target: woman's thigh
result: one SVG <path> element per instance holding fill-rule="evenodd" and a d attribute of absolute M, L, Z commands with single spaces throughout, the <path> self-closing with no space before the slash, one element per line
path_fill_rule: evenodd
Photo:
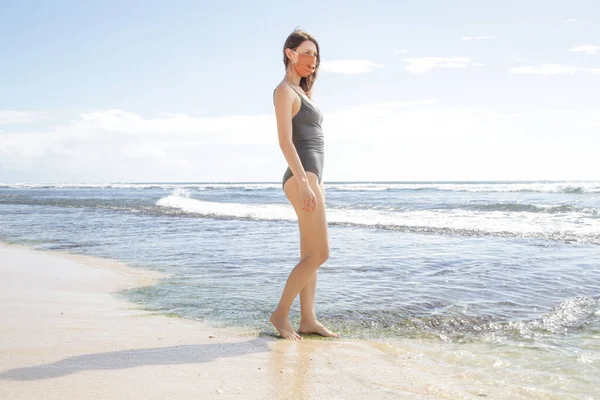
<path fill-rule="evenodd" d="M 298 218 L 300 234 L 301 254 L 301 258 L 310 253 L 322 256 L 327 257 L 329 253 L 329 241 L 325 210 L 325 203 L 323 183 L 319 183 L 316 174 L 310 172 L 306 172 L 309 183 L 317 199 L 317 205 L 314 211 L 310 212 L 302 210 L 302 206 L 300 198 L 300 194 L 297 181 L 293 178 L 289 179 L 284 186 L 284 191 L 287 197 L 292 204 Z"/>

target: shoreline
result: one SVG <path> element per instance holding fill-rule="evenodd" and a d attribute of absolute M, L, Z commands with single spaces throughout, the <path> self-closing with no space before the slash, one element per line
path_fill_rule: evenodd
<path fill-rule="evenodd" d="M 228 328 L 212 328 L 199 321 L 171 317 L 143 310 L 137 304 L 115 297 L 113 293 L 122 289 L 151 284 L 169 274 L 130 266 L 115 260 L 51 250 L 35 250 L 24 245 L 0 243 L 0 370 L 0 398 L 5 399 L 164 399 L 232 398 L 249 399 L 318 399 L 325 398 L 352 399 L 455 399 L 504 398 L 489 382 L 472 380 L 476 375 L 461 376 L 448 361 L 427 352 L 428 343 L 405 340 L 394 346 L 362 340 L 338 339 L 290 341 L 271 337 L 241 335 Z M 512 398 L 548 398 L 520 396 L 524 393 L 511 393 Z"/>

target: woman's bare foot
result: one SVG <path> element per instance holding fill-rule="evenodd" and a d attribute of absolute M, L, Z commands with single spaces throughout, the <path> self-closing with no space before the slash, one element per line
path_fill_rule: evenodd
<path fill-rule="evenodd" d="M 272 323 L 279 333 L 282 338 L 293 340 L 301 340 L 302 336 L 298 335 L 294 330 L 287 316 L 282 316 L 276 313 L 278 312 L 273 312 L 270 318 L 270 322 Z"/>
<path fill-rule="evenodd" d="M 338 338 L 340 337 L 339 333 L 333 332 L 329 330 L 316 320 L 305 322 L 301 321 L 299 329 L 299 333 L 308 334 L 312 333 L 320 335 L 326 337 L 331 337 Z"/>

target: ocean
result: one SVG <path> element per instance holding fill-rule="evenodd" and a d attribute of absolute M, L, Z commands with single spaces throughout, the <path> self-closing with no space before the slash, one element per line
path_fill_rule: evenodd
<path fill-rule="evenodd" d="M 324 182 L 331 255 L 319 271 L 316 310 L 320 321 L 346 338 L 373 341 L 394 354 L 413 347 L 440 363 L 430 368 L 447 368 L 452 374 L 469 373 L 483 382 L 504 386 L 514 397 L 600 399 L 600 181 L 536 181 L 528 182 Z M 225 326 L 239 329 L 252 336 L 274 333 L 267 319 L 276 306 L 288 274 L 299 260 L 299 237 L 296 217 L 279 183 L 155 183 L 63 184 L 0 184 L 0 241 L 27 245 L 37 249 L 62 251 L 116 259 L 132 265 L 170 273 L 169 277 L 155 285 L 122 291 L 119 295 L 158 313 L 199 320 L 216 327 Z M 297 328 L 300 307 L 296 299 L 290 316 Z"/>

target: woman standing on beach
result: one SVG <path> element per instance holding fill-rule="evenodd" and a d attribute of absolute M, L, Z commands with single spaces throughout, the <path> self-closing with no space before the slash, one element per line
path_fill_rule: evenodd
<path fill-rule="evenodd" d="M 283 338 L 297 340 L 302 339 L 299 333 L 313 333 L 330 337 L 339 337 L 339 334 L 330 331 L 317 321 L 314 307 L 318 269 L 329 257 L 329 241 L 325 211 L 324 190 L 322 179 L 324 156 L 324 144 L 321 126 L 322 114 L 312 101 L 312 91 L 320 63 L 319 43 L 307 31 L 295 30 L 288 37 L 284 44 L 283 57 L 286 70 L 284 78 L 274 91 L 274 98 L 279 144 L 288 165 L 283 177 L 283 191 L 292 205 L 298 218 L 301 256 L 299 262 L 291 272 L 286 283 L 278 306 L 271 316 L 270 321 Z M 289 320 L 289 311 L 294 300 L 300 293 L 301 319 L 298 334 L 293 328 Z"/>

